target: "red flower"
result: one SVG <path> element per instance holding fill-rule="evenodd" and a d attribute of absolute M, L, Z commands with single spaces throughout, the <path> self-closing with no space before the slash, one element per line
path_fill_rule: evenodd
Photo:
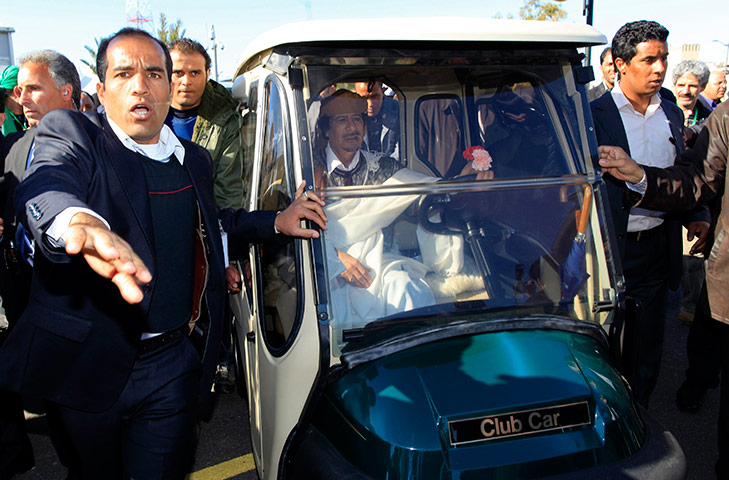
<path fill-rule="evenodd" d="M 479 146 L 471 146 L 466 149 L 463 153 L 463 157 L 467 160 L 473 161 L 474 159 L 473 153 L 477 150 L 485 150 L 483 147 Z"/>

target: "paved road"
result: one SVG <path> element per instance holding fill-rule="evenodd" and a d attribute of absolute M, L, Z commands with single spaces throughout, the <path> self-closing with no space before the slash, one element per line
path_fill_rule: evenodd
<path fill-rule="evenodd" d="M 714 478 L 713 467 L 716 453 L 716 413 L 718 409 L 718 390 L 711 391 L 702 410 L 696 414 L 688 414 L 677 411 L 674 402 L 675 391 L 683 379 L 683 373 L 686 364 L 684 347 L 688 326 L 675 320 L 667 323 L 666 339 L 663 368 L 657 389 L 653 397 L 650 409 L 659 420 L 673 432 L 683 447 L 688 459 L 690 480 L 704 480 Z M 194 471 L 189 480 L 221 480 L 229 478 L 251 480 L 257 478 L 251 458 L 246 406 L 237 394 L 217 396 L 210 423 L 204 424 L 196 459 Z M 47 435 L 47 427 L 42 417 L 30 420 L 29 425 L 36 454 L 36 468 L 16 480 L 61 480 L 65 478 L 65 469 L 59 464 Z"/>

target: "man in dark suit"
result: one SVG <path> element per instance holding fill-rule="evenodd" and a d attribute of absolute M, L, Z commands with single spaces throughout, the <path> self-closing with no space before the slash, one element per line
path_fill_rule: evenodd
<path fill-rule="evenodd" d="M 2 146 L 0 156 L 5 158 L 4 173 L 0 187 L 0 208 L 5 228 L 1 244 L 3 254 L 0 259 L 4 264 L 0 273 L 0 292 L 3 298 L 11 329 L 18 320 L 27 304 L 32 272 L 32 245 L 23 234 L 23 230 L 16 232 L 17 220 L 12 201 L 13 193 L 31 160 L 36 127 L 45 114 L 55 109 L 75 109 L 80 96 L 80 80 L 74 65 L 64 56 L 50 49 L 29 53 L 20 60 L 15 93 L 29 123 L 29 130 L 10 133 L 6 144 Z M 25 433 L 25 422 L 20 397 L 14 393 L 1 391 L 0 399 L 0 437 L 7 439 L 15 437 L 14 445 L 4 444 L 0 456 L 0 474 L 28 469 L 33 465 L 30 442 Z M 6 336 L 0 333 L 0 346 Z M 14 454 L 14 459 L 7 459 Z"/>
<path fill-rule="evenodd" d="M 603 78 L 600 84 L 588 90 L 587 95 L 590 102 L 600 97 L 607 92 L 611 91 L 614 86 L 616 76 L 614 66 L 611 47 L 607 47 L 600 53 L 600 68 Z"/>
<path fill-rule="evenodd" d="M 318 232 L 300 227 L 303 218 L 325 227 L 321 201 L 312 192 L 303 197 L 303 183 L 292 205 L 279 212 L 216 211 L 210 155 L 201 147 L 177 138 L 164 124 L 171 98 L 171 58 L 165 46 L 144 31 L 125 28 L 100 43 L 96 66 L 102 82 L 96 88 L 106 114 L 53 111 L 39 124 L 33 162 L 23 182 L 16 188 L 16 205 L 22 209 L 22 220 L 36 240 L 31 302 L 0 352 L 0 386 L 47 399 L 58 406 L 59 416 L 74 451 L 73 474 L 81 478 L 183 478 L 191 463 L 197 405 L 201 395 L 209 392 L 217 360 L 225 295 L 225 282 L 220 224 L 232 242 L 275 241 L 282 235 L 314 237 Z"/>
<path fill-rule="evenodd" d="M 355 92 L 364 98 L 367 102 L 366 133 L 364 137 L 363 144 L 366 150 L 382 153 L 397 160 L 400 159 L 399 147 L 400 139 L 400 133 L 398 101 L 385 95 L 385 87 L 380 80 L 373 79 L 366 82 L 355 82 Z"/>
<path fill-rule="evenodd" d="M 629 208 L 623 205 L 623 185 L 608 176 L 606 182 L 613 224 L 616 232 L 626 285 L 626 296 L 634 298 L 638 306 L 635 317 L 630 319 L 625 328 L 623 355 L 623 371 L 631 386 L 639 403 L 646 407 L 657 380 L 662 354 L 666 291 L 669 284 L 675 289 L 680 279 L 682 247 L 681 238 L 681 225 L 678 220 L 659 212 Z M 658 94 L 666 72 L 668 49 L 666 41 L 669 31 L 655 22 L 642 21 L 629 23 L 619 29 L 612 43 L 613 58 L 619 77 L 613 90 L 590 103 L 599 145 L 619 145 L 644 164 L 666 168 L 673 164 L 674 157 L 684 149 L 682 133 L 683 115 L 678 107 Z M 701 208 L 694 213 L 688 226 L 690 236 L 700 233 L 704 236 L 708 228 L 708 210 Z"/>
<path fill-rule="evenodd" d="M 9 266 L 17 273 L 13 283 L 14 290 L 9 312 L 11 321 L 15 321 L 25 307 L 30 279 L 30 245 L 26 243 L 24 238 L 16 236 L 17 217 L 11 200 L 15 189 L 32 159 L 34 140 L 37 126 L 45 114 L 56 109 L 76 109 L 80 101 L 80 79 L 75 67 L 66 57 L 52 50 L 43 50 L 28 54 L 20 60 L 18 75 L 18 83 L 15 90 L 29 124 L 29 129 L 12 135 L 8 140 L 7 153 L 5 160 L 2 194 L 5 206 L 1 211 L 7 230 L 3 240 L 3 247 L 6 251 L 13 250 L 7 257 L 17 259 L 17 264 Z"/>
<path fill-rule="evenodd" d="M 726 92 L 727 86 L 726 75 L 723 71 L 717 70 L 713 70 L 710 74 L 707 84 L 703 91 L 699 97 L 699 101 L 708 109 L 712 112 L 720 104 Z"/>

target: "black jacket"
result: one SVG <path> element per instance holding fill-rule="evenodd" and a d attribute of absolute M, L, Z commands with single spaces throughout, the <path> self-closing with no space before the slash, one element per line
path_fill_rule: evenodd
<path fill-rule="evenodd" d="M 96 412 L 109 408 L 117 399 L 132 369 L 152 296 L 156 288 L 155 260 L 152 221 L 145 179 L 140 166 L 141 157 L 123 146 L 102 115 L 58 110 L 46 115 L 37 128 L 34 159 L 26 178 L 16 189 L 16 203 L 23 222 L 36 240 L 36 254 L 29 306 L 0 351 L 0 387 L 48 399 L 59 404 L 82 410 Z M 112 283 L 96 275 L 81 256 L 69 257 L 63 249 L 54 248 L 43 234 L 57 214 L 69 207 L 88 207 L 109 221 L 112 230 L 124 238 L 150 269 L 153 280 L 143 288 L 144 300 L 136 305 L 127 304 Z M 197 254 L 197 265 L 207 263 L 207 276 L 202 298 L 202 315 L 199 322 L 207 327 L 201 391 L 209 392 L 217 362 L 226 293 L 222 246 L 213 191 L 211 159 L 204 149 L 190 142 L 182 141 L 185 151 L 184 165 L 192 181 L 200 213 L 204 257 Z M 275 212 L 228 212 L 221 213 L 221 219 L 234 238 L 268 242 L 275 236 L 273 224 Z"/>
<path fill-rule="evenodd" d="M 607 94 L 590 103 L 598 144 L 618 146 L 630 154 L 627 136 L 617 107 L 611 94 Z M 677 288 L 681 278 L 682 262 L 682 234 L 681 225 L 694 221 L 711 221 L 707 206 L 699 205 L 689 213 L 681 216 L 667 215 L 665 219 L 669 233 L 669 287 L 673 289 Z M 607 188 L 610 211 L 618 242 L 620 260 L 624 260 L 628 220 L 631 206 L 625 201 L 624 190 L 624 182 L 617 180 L 613 176 L 608 175 L 604 177 Z M 676 104 L 666 99 L 661 99 L 661 106 L 668 119 L 673 142 L 676 147 L 676 153 L 680 154 L 684 149 L 682 130 L 683 126 L 683 114 Z"/>

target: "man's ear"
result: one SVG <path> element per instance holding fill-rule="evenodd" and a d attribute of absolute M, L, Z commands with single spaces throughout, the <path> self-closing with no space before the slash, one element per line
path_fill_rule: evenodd
<path fill-rule="evenodd" d="M 13 92 L 16 97 L 20 97 L 22 92 L 21 91 L 20 87 L 16 85 L 13 89 Z"/>
<path fill-rule="evenodd" d="M 210 78 L 211 69 L 209 67 L 206 71 L 206 83 Z"/>
<path fill-rule="evenodd" d="M 104 105 L 104 95 L 105 91 L 104 84 L 103 82 L 99 81 L 96 85 L 97 96 L 100 104 Z"/>
<path fill-rule="evenodd" d="M 73 93 L 73 87 L 69 82 L 61 87 L 60 92 L 62 95 L 65 101 L 71 101 Z"/>
<path fill-rule="evenodd" d="M 623 60 L 622 58 L 618 57 L 619 58 L 614 58 L 614 68 L 617 74 L 618 73 L 623 74 L 623 69 L 627 69 L 628 63 Z"/>

